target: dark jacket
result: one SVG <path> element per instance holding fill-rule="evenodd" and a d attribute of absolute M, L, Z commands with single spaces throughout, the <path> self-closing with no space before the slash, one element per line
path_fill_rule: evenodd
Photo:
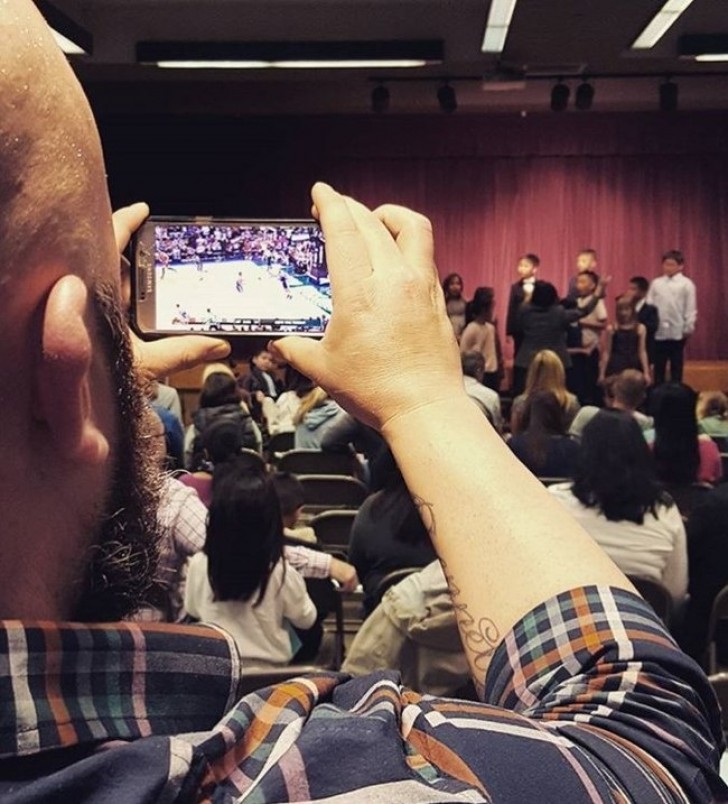
<path fill-rule="evenodd" d="M 251 415 L 242 409 L 239 403 L 231 403 L 226 405 L 198 409 L 193 416 L 193 421 L 195 429 L 195 436 L 192 449 L 192 471 L 196 471 L 204 463 L 204 437 L 207 430 L 212 424 L 224 420 L 230 421 L 240 427 L 242 446 L 247 449 L 258 450 L 258 442 Z"/>
<path fill-rule="evenodd" d="M 506 324 L 506 336 L 514 336 L 519 332 L 518 325 L 518 320 L 520 309 L 524 302 L 525 298 L 525 293 L 522 281 L 518 281 L 511 286 L 507 311 Z"/>
<path fill-rule="evenodd" d="M 646 302 L 638 312 L 638 321 L 645 326 L 647 333 L 646 346 L 650 364 L 654 362 L 654 351 L 655 335 L 659 327 L 659 312 L 657 307 Z"/>

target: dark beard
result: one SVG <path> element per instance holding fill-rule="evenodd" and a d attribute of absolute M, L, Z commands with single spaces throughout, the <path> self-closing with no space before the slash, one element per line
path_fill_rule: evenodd
<path fill-rule="evenodd" d="M 112 287 L 100 286 L 94 290 L 93 299 L 98 321 L 98 335 L 114 380 L 117 399 L 117 443 L 109 495 L 105 504 L 95 540 L 89 550 L 83 584 L 74 613 L 74 619 L 81 621 L 111 622 L 120 620 L 135 611 L 149 595 L 157 568 L 160 540 L 157 514 L 159 501 L 160 474 L 148 442 L 142 436 L 147 403 L 139 377 L 134 365 L 128 330 L 116 293 Z"/>

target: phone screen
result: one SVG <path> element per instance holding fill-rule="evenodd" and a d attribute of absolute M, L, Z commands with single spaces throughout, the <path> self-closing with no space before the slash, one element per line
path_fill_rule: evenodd
<path fill-rule="evenodd" d="M 134 245 L 134 323 L 141 334 L 197 332 L 214 332 L 235 335 L 286 334 L 322 335 L 331 316 L 331 296 L 322 231 L 314 221 L 241 221 L 204 219 L 174 220 L 149 218 L 138 233 Z"/>

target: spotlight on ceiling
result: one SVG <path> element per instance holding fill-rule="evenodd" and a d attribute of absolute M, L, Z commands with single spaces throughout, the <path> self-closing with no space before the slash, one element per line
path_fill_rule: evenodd
<path fill-rule="evenodd" d="M 595 92 L 594 86 L 586 80 L 577 87 L 575 95 L 575 106 L 577 110 L 583 111 L 587 111 L 592 108 Z"/>
<path fill-rule="evenodd" d="M 567 108 L 570 95 L 570 90 L 568 85 L 559 80 L 559 82 L 553 88 L 551 94 L 551 101 L 550 106 L 552 111 L 557 112 L 564 112 Z"/>
<path fill-rule="evenodd" d="M 457 107 L 457 99 L 455 89 L 447 83 L 438 89 L 437 94 L 437 100 L 442 111 L 448 113 L 452 113 L 456 111 Z"/>
<path fill-rule="evenodd" d="M 659 86 L 659 108 L 661 112 L 673 112 L 677 111 L 678 105 L 678 85 L 669 79 Z"/>
<path fill-rule="evenodd" d="M 388 88 L 382 84 L 381 84 L 373 89 L 371 96 L 372 111 L 379 114 L 385 112 L 389 109 L 390 99 L 390 92 Z"/>

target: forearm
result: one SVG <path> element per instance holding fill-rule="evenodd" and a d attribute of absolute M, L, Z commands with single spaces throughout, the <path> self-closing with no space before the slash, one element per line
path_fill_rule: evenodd
<path fill-rule="evenodd" d="M 383 433 L 391 447 L 443 563 L 457 613 L 460 632 L 474 679 L 481 689 L 485 673 L 496 646 L 515 623 L 538 604 L 561 591 L 588 584 L 609 584 L 631 589 L 629 582 L 597 545 L 527 469 L 520 464 L 463 393 L 447 401 L 427 405 L 386 423 Z"/>

